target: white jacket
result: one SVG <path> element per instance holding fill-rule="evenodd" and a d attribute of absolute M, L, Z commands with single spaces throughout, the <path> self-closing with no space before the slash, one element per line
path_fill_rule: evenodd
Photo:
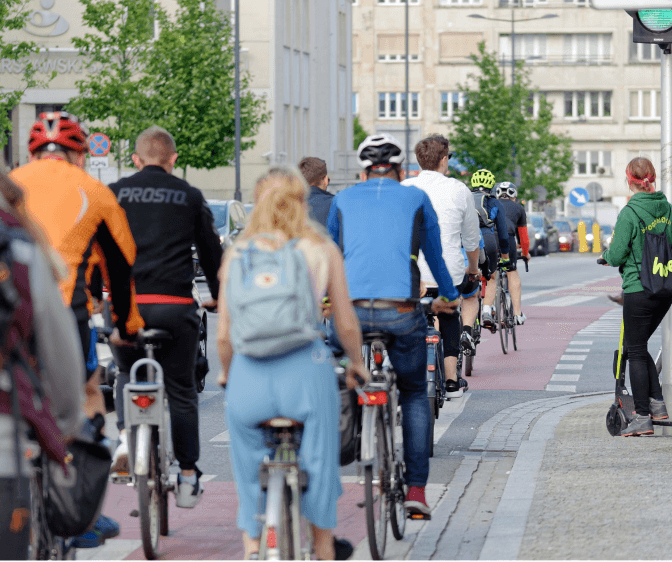
<path fill-rule="evenodd" d="M 409 178 L 403 181 L 402 185 L 413 185 L 426 192 L 437 215 L 441 233 L 442 255 L 454 284 L 458 285 L 462 283 L 465 273 L 465 263 L 462 247 L 468 252 L 479 248 L 480 234 L 478 216 L 476 212 L 473 195 L 466 185 L 453 178 L 448 178 L 439 172 L 423 170 L 417 177 Z M 421 252 L 418 262 L 422 280 L 429 285 L 437 285 L 424 257 Z"/>

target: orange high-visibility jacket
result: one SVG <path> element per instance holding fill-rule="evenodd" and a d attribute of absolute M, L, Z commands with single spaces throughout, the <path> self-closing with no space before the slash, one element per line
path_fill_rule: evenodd
<path fill-rule="evenodd" d="M 78 167 L 62 160 L 44 159 L 34 161 L 11 172 L 10 177 L 24 189 L 26 196 L 26 208 L 31 217 L 41 225 L 53 246 L 61 255 L 69 267 L 69 274 L 60 286 L 65 303 L 72 307 L 78 322 L 86 320 L 90 316 L 91 304 L 86 278 L 90 263 L 96 262 L 109 284 L 112 300 L 114 321 L 122 337 L 127 334 L 134 334 L 145 325 L 136 306 L 134 285 L 131 272 L 136 255 L 136 247 L 124 211 L 119 205 L 111 190 Z"/>

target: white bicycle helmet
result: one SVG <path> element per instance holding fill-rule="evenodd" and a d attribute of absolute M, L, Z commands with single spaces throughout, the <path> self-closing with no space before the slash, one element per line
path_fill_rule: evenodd
<path fill-rule="evenodd" d="M 514 183 L 505 181 L 500 183 L 496 184 L 495 189 L 495 194 L 496 198 L 500 198 L 503 195 L 505 195 L 512 199 L 517 197 L 517 187 Z"/>
<path fill-rule="evenodd" d="M 358 147 L 358 161 L 360 166 L 364 169 L 371 167 L 388 167 L 392 164 L 401 164 L 404 160 L 405 155 L 400 142 L 394 136 L 387 134 L 369 135 Z"/>

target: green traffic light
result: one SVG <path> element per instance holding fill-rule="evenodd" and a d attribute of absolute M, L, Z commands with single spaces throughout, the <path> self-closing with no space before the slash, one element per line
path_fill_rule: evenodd
<path fill-rule="evenodd" d="M 646 10 L 639 10 L 637 13 L 641 24 L 648 30 L 652 32 L 661 33 L 669 31 L 672 29 L 672 10 L 668 9 L 648 9 Z"/>

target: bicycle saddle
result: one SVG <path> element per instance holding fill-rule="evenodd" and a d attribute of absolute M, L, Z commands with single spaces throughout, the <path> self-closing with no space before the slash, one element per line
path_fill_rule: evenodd
<path fill-rule="evenodd" d="M 304 425 L 303 422 L 289 418 L 283 417 L 276 417 L 264 421 L 259 424 L 260 427 L 269 428 L 288 428 L 290 427 L 295 428 L 302 429 Z"/>
<path fill-rule="evenodd" d="M 376 341 L 379 341 L 383 343 L 385 347 L 388 347 L 392 341 L 394 337 L 393 335 L 388 333 L 382 332 L 364 332 L 363 335 L 363 344 L 371 344 Z"/>
<path fill-rule="evenodd" d="M 157 343 L 163 341 L 169 341 L 173 339 L 172 335 L 169 331 L 161 329 L 147 329 L 142 332 L 141 340 L 145 343 Z"/>

